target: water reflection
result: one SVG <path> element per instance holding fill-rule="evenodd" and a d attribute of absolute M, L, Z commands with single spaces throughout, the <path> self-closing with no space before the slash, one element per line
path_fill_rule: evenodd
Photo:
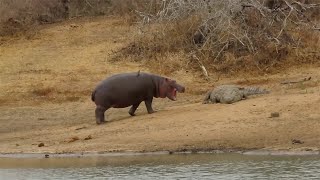
<path fill-rule="evenodd" d="M 68 179 L 277 179 L 281 178 L 288 179 L 320 179 L 320 156 L 248 156 L 237 154 L 191 154 L 189 155 L 166 155 L 144 156 L 110 157 L 63 158 L 35 159 L 16 159 L 0 158 L 0 179 Z"/>

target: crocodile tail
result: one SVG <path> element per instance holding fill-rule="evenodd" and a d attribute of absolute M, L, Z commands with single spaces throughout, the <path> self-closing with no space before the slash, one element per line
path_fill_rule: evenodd
<path fill-rule="evenodd" d="M 94 90 L 91 95 L 91 99 L 94 103 L 95 99 L 95 95 L 96 91 Z"/>
<path fill-rule="evenodd" d="M 244 91 L 244 95 L 248 96 L 251 95 L 263 94 L 267 94 L 271 92 L 269 91 L 268 90 L 257 87 L 246 87 L 242 90 Z"/>
<path fill-rule="evenodd" d="M 208 104 L 208 103 L 210 100 L 210 96 L 212 91 L 208 91 L 205 96 L 202 102 L 204 104 Z"/>

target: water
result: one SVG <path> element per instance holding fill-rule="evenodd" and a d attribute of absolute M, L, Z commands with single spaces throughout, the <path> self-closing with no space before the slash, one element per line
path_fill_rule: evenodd
<path fill-rule="evenodd" d="M 16 179 L 14 180 L 61 179 L 161 179 L 320 179 L 320 156 L 260 156 L 233 154 L 190 154 L 186 155 L 160 155 L 113 157 L 92 157 L 70 158 L 50 158 L 46 159 L 36 158 L 21 158 L 17 159 L 7 158 L 0 158 L 0 179 L 5 180 Z"/>

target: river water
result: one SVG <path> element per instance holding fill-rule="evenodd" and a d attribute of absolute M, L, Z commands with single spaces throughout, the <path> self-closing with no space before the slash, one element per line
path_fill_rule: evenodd
<path fill-rule="evenodd" d="M 131 156 L 111 157 L 105 156 L 56 158 L 0 158 L 0 180 L 20 180 L 57 179 L 119 179 L 320 179 L 320 156 L 281 156 L 228 154 L 180 154 L 178 155 L 147 155 Z"/>

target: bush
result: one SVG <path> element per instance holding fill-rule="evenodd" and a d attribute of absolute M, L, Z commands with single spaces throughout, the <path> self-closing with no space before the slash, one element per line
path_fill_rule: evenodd
<path fill-rule="evenodd" d="M 137 37 L 134 43 L 121 50 L 115 57 L 127 55 L 135 60 L 148 59 L 155 60 L 168 54 L 168 52 L 176 53 L 182 51 L 190 56 L 187 64 L 192 68 L 204 65 L 207 69 L 226 73 L 244 71 L 268 71 L 274 67 L 280 67 L 286 63 L 283 62 L 289 63 L 288 59 L 292 59 L 294 64 L 301 57 L 292 52 L 294 51 L 308 48 L 315 52 L 319 47 L 319 32 L 315 31 L 314 27 L 319 19 L 315 14 L 319 13 L 319 5 L 308 2 L 272 0 L 267 1 L 257 0 L 220 0 L 210 1 L 196 0 L 192 1 L 178 0 L 172 0 L 170 1 L 158 1 L 159 11 L 155 13 L 139 13 L 141 16 L 141 23 L 142 35 Z"/>
<path fill-rule="evenodd" d="M 0 0 L 0 36 L 9 35 L 13 35 L 19 32 L 24 32 L 34 25 L 52 23 L 76 17 L 83 16 L 112 15 L 128 15 L 133 20 L 135 20 L 137 16 L 136 11 L 144 11 L 148 8 L 146 6 L 153 1 L 147 0 L 27 0 Z M 154 11 L 157 9 L 151 9 L 147 11 Z"/>
<path fill-rule="evenodd" d="M 0 36 L 9 35 L 13 35 L 19 32 L 23 32 L 27 30 L 31 27 L 36 24 L 43 23 L 51 23 L 66 18 L 67 14 L 64 6 L 63 1 L 57 0 L 32 0 L 28 1 L 22 0 L 2 0 L 0 8 Z"/>

